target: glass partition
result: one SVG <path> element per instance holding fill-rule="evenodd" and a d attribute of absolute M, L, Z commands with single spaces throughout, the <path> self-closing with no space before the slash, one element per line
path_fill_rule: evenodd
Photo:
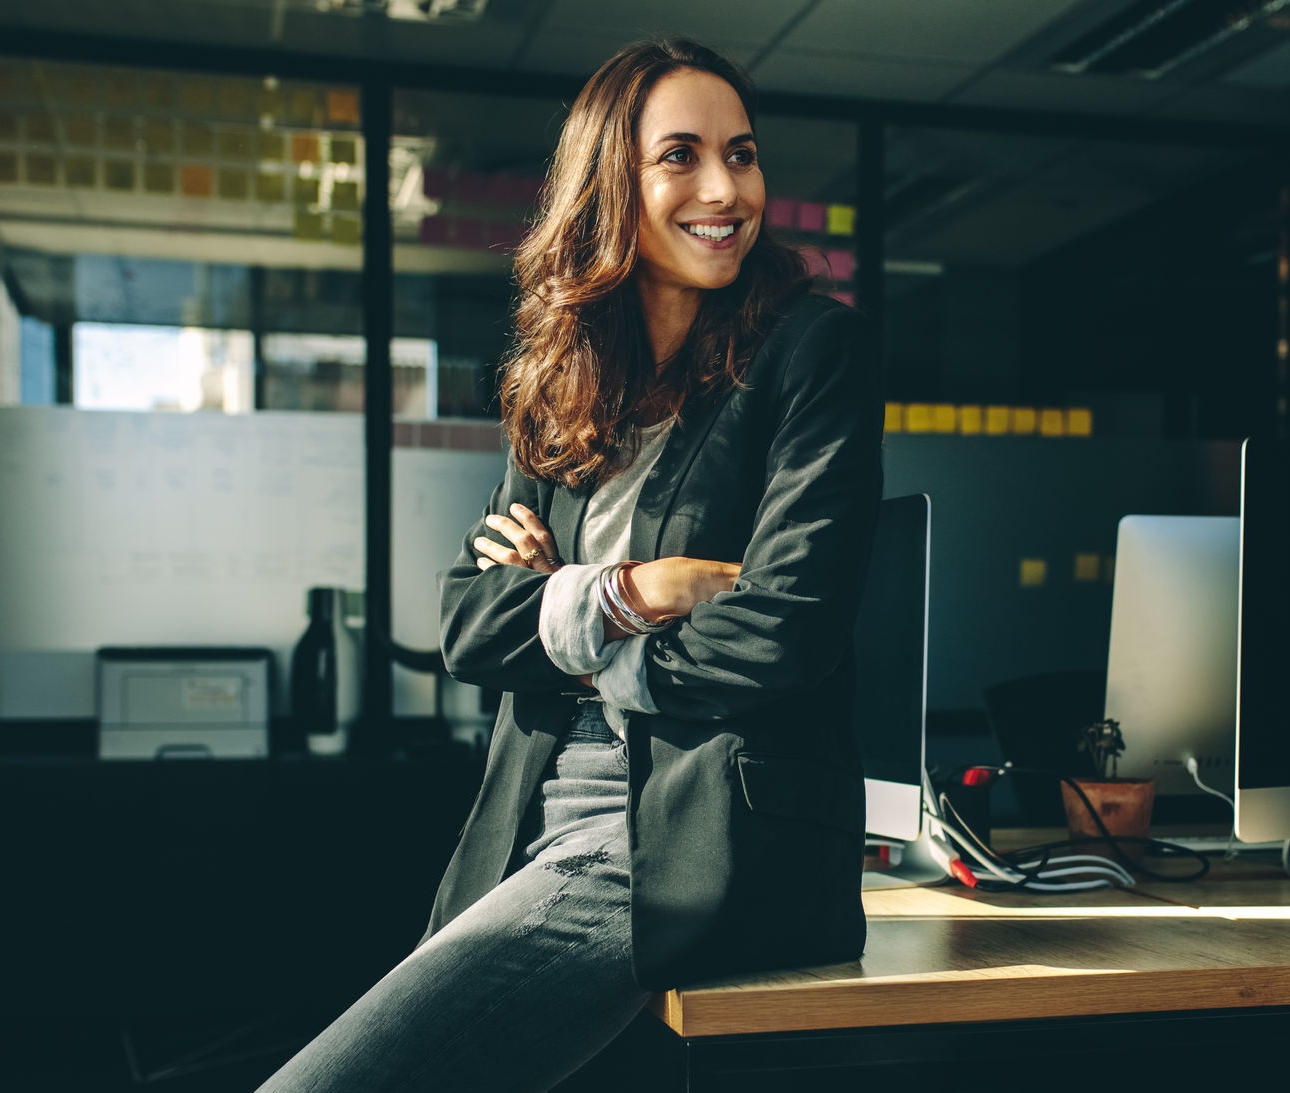
<path fill-rule="evenodd" d="M 1269 364 L 1275 183 L 1267 177 L 1261 196 L 1252 154 L 1222 148 L 922 127 L 888 128 L 884 195 L 886 330 L 889 399 L 916 408 L 913 422 L 890 417 L 888 424 L 916 431 L 1062 433 L 1076 408 L 1076 428 L 1101 435 L 1224 436 L 1259 413 L 1257 389 Z"/>
<path fill-rule="evenodd" d="M 21 340 L 15 368 L 23 383 L 4 387 L 10 402 L 53 388 L 63 400 L 84 408 L 248 411 L 302 404 L 289 382 L 301 366 L 275 382 L 263 350 L 267 334 L 360 335 L 362 328 L 359 282 L 363 177 L 359 92 L 352 86 L 259 77 L 170 72 L 0 58 L 0 214 L 5 295 L 25 320 L 40 324 Z M 311 409 L 359 409 L 328 358 L 311 361 Z"/>

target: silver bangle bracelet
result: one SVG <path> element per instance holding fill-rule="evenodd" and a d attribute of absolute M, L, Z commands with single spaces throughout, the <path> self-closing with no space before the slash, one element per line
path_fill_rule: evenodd
<path fill-rule="evenodd" d="M 599 605 L 605 616 L 626 633 L 634 635 L 655 633 L 668 629 L 674 621 L 674 617 L 668 616 L 655 623 L 647 620 L 631 607 L 621 583 L 621 573 L 640 564 L 635 561 L 622 561 L 604 568 L 597 583 L 597 593 Z"/>

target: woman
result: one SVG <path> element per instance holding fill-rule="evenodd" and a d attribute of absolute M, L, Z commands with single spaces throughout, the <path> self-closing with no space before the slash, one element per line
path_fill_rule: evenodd
<path fill-rule="evenodd" d="M 753 89 L 739 70 L 710 50 L 682 41 L 628 47 L 605 64 L 576 100 L 559 142 L 537 224 L 517 254 L 517 345 L 503 376 L 503 416 L 512 451 L 508 472 L 454 567 L 441 575 L 443 656 L 457 679 L 504 691 L 483 783 L 419 948 L 265 1087 L 272 1090 L 548 1089 L 624 1029 L 652 991 L 716 973 L 856 959 L 864 947 L 860 887 L 864 823 L 861 773 L 854 755 L 850 637 L 881 492 L 881 400 L 855 312 L 808 292 L 803 262 L 762 230 L 765 191 L 757 162 Z"/>

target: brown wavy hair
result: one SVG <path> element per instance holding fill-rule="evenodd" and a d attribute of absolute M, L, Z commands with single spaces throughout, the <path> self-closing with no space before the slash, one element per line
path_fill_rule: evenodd
<path fill-rule="evenodd" d="M 805 263 L 798 253 L 771 240 L 763 224 L 733 284 L 706 293 L 684 345 L 659 376 L 650 347 L 637 293 L 630 280 L 637 258 L 638 202 L 636 128 L 648 95 L 663 75 L 688 68 L 717 75 L 736 90 L 751 124 L 756 122 L 756 92 L 749 78 L 736 65 L 711 50 L 682 38 L 629 45 L 605 63 L 581 90 L 564 125 L 539 202 L 535 223 L 515 253 L 517 293 L 514 347 L 504 362 L 501 386 L 501 415 L 517 466 L 527 475 L 572 487 L 595 486 L 620 469 L 616 454 L 633 449 L 635 411 L 661 381 L 670 387 L 673 414 L 687 399 L 716 396 L 738 386 L 755 352 L 790 299 L 810 285 Z"/>

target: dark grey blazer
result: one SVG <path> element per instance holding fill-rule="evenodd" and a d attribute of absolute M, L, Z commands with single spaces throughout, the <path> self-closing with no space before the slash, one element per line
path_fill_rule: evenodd
<path fill-rule="evenodd" d="M 632 522 L 631 557 L 641 560 L 677 555 L 742 562 L 737 585 L 648 642 L 647 678 L 659 715 L 632 714 L 628 730 L 632 926 L 635 977 L 654 990 L 722 973 L 856 959 L 866 936 L 860 893 L 864 827 L 863 780 L 854 747 L 851 631 L 870 551 L 881 490 L 882 400 L 877 366 L 858 313 L 822 296 L 804 296 L 794 303 L 752 362 L 744 386 L 706 405 L 688 403 L 642 489 Z M 550 662 L 536 633 L 546 575 L 516 566 L 475 567 L 474 536 L 494 534 L 481 521 L 468 532 L 455 567 L 441 573 L 441 646 L 450 673 L 465 682 L 504 691 L 483 784 L 435 903 L 429 930 L 441 927 L 504 879 L 519 823 L 574 706 L 574 683 Z M 543 516 L 569 561 L 589 495 L 525 478 L 512 465 L 488 506 L 496 514 L 518 500 Z"/>

